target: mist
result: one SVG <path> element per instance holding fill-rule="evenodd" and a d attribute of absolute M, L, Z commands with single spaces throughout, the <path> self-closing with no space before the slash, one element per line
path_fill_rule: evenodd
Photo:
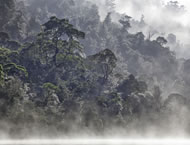
<path fill-rule="evenodd" d="M 123 14 L 124 13 L 130 16 L 134 19 L 136 20 L 140 20 L 143 14 L 145 23 L 146 21 L 147 27 L 142 29 L 137 30 L 136 28 L 133 29 L 136 29 L 130 32 L 136 33 L 134 32 L 140 31 L 144 32 L 144 34 L 148 35 L 149 31 L 154 30 L 158 31 L 158 34 L 163 36 L 166 37 L 171 33 L 175 34 L 177 36 L 177 40 L 180 45 L 181 45 L 179 49 L 170 45 L 170 49 L 176 52 L 177 57 L 182 58 L 190 58 L 189 48 L 190 46 L 189 40 L 190 34 L 190 18 L 189 20 L 190 15 L 189 10 L 190 6 L 189 1 L 181 0 L 178 1 L 178 8 L 171 8 L 167 7 L 167 2 L 168 4 L 169 0 L 140 0 L 142 1 L 136 0 L 115 0 L 115 8 L 116 12 Z M 109 11 L 106 6 L 106 1 L 101 1 L 97 0 L 92 2 L 96 3 L 99 6 L 99 10 L 102 20 L 104 19 L 106 15 Z M 116 23 L 117 21 L 119 19 L 116 19 Z"/>
<path fill-rule="evenodd" d="M 116 11 L 120 12 L 121 13 L 125 13 L 131 16 L 135 19 L 139 20 L 140 19 L 142 15 L 144 15 L 144 19 L 146 23 L 150 26 L 151 26 L 161 34 L 163 34 L 166 38 L 168 34 L 172 33 L 176 35 L 177 36 L 177 40 L 184 45 L 186 45 L 179 48 L 172 48 L 171 46 L 171 50 L 174 50 L 177 54 L 178 57 L 183 58 L 189 58 L 190 56 L 189 50 L 190 24 L 190 18 L 189 20 L 190 15 L 189 11 L 190 5 L 189 1 L 182 0 L 178 0 L 179 4 L 178 2 L 179 8 L 184 5 L 184 9 L 178 10 L 180 9 L 170 9 L 166 6 L 169 1 L 170 0 L 164 0 L 166 1 L 160 0 L 140 0 L 142 1 L 136 0 L 129 0 L 125 1 L 121 0 L 116 0 Z"/>
<path fill-rule="evenodd" d="M 185 1 L 173 2 L 153 0 L 64 0 L 46 0 L 30 1 L 24 0 L 10 1 L 10 5 L 1 0 L 3 4 L 2 8 L 4 13 L 0 13 L 2 26 L 0 26 L 0 58 L 0 117 L 0 129 L 0 138 L 47 138 L 84 137 L 88 138 L 92 137 L 137 137 L 141 138 L 152 137 L 188 137 L 190 133 L 189 115 L 190 111 L 190 65 L 189 39 L 189 4 Z M 148 35 L 154 31 L 153 37 Z M 131 19 L 125 15 L 131 16 Z"/>

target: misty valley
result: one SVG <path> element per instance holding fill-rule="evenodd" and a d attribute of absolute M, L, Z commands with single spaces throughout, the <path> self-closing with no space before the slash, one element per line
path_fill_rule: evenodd
<path fill-rule="evenodd" d="M 163 24 L 168 27 L 158 27 L 149 22 L 151 17 L 155 21 L 161 15 L 152 13 L 152 17 L 140 13 L 140 19 L 133 18 L 130 14 L 118 12 L 119 6 L 126 4 L 126 11 L 132 9 L 132 4 L 138 1 L 123 0 L 11 0 L 0 0 L 0 145 L 21 144 L 34 144 L 77 145 L 82 144 L 87 145 L 115 145 L 117 141 L 120 145 L 129 144 L 163 144 L 190 144 L 188 138 L 190 134 L 190 60 L 189 51 L 190 45 L 185 43 L 185 37 L 180 37 L 182 32 L 177 32 L 177 27 L 182 28 L 189 32 L 188 28 L 177 22 L 173 25 Z M 186 6 L 177 1 L 164 1 L 152 0 L 153 4 L 149 0 L 141 5 L 161 5 L 160 9 L 167 13 L 179 17 L 187 14 Z M 171 137 L 175 140 L 163 140 Z M 174 23 L 173 18 L 167 17 Z M 58 138 L 64 140 L 54 140 Z M 92 140 L 89 138 L 97 138 Z"/>

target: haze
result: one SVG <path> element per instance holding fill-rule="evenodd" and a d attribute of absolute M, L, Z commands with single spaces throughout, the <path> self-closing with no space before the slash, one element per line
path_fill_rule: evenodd
<path fill-rule="evenodd" d="M 189 11 L 190 7 L 190 1 L 186 0 L 178 0 L 179 4 L 179 6 L 184 5 L 185 7 L 185 11 L 184 13 L 176 12 L 165 9 L 165 6 L 169 0 L 120 0 L 116 0 L 116 10 L 121 13 L 125 13 L 131 16 L 135 19 L 139 20 L 141 18 L 142 14 L 145 16 L 145 20 L 148 25 L 153 26 L 155 27 L 153 28 L 159 31 L 159 32 L 164 33 L 167 35 L 169 33 L 173 33 L 177 36 L 177 40 L 178 40 L 185 45 L 184 48 L 179 48 L 182 50 L 176 50 L 179 57 L 183 57 L 188 58 L 190 57 L 189 50 L 190 25 L 190 21 L 189 17 L 190 15 Z"/>

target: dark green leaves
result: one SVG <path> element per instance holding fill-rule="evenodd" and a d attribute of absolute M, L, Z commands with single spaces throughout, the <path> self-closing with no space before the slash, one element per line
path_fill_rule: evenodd
<path fill-rule="evenodd" d="M 78 30 L 72 27 L 74 26 L 68 22 L 70 21 L 66 19 L 59 19 L 55 17 L 51 17 L 49 21 L 47 23 L 43 24 L 44 28 L 44 32 L 49 33 L 49 31 L 52 36 L 58 38 L 56 39 L 60 39 L 62 35 L 66 34 L 71 40 L 74 37 L 79 38 L 83 38 L 84 40 L 85 36 L 85 33 Z"/>
<path fill-rule="evenodd" d="M 4 82 L 4 73 L 2 64 L 0 64 L 0 84 L 1 86 Z"/>
<path fill-rule="evenodd" d="M 19 76 L 20 73 L 24 73 L 25 77 L 29 76 L 28 75 L 27 71 L 23 66 L 17 65 L 14 63 L 8 63 L 10 64 L 5 64 L 4 67 L 4 72 L 5 72 L 10 75 L 18 74 Z"/>

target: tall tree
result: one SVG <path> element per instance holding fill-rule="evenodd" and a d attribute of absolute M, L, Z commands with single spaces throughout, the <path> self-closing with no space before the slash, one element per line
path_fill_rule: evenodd
<path fill-rule="evenodd" d="M 123 30 L 128 31 L 128 30 L 131 26 L 130 21 L 131 17 L 127 15 L 123 15 L 119 21 L 122 25 L 123 26 Z"/>
<path fill-rule="evenodd" d="M 1 32 L 4 26 L 9 20 L 13 15 L 13 14 L 15 10 L 15 1 L 13 0 L 0 0 L 0 30 Z"/>
<path fill-rule="evenodd" d="M 55 54 L 53 58 L 56 65 L 56 60 L 57 54 L 58 54 L 60 50 L 58 45 L 62 42 L 63 46 L 65 44 L 67 44 L 69 48 L 69 53 L 73 53 L 73 48 L 77 48 L 79 52 L 83 50 L 80 49 L 82 48 L 79 43 L 77 39 L 78 38 L 85 38 L 85 33 L 82 32 L 74 28 L 73 25 L 71 25 L 67 19 L 59 19 L 55 17 L 51 17 L 49 21 L 47 23 L 43 24 L 44 28 L 42 33 L 42 38 L 44 38 L 44 36 L 48 39 L 52 41 L 54 45 L 55 49 Z"/>
<path fill-rule="evenodd" d="M 157 37 L 156 41 L 161 45 L 163 46 L 163 45 L 167 44 L 167 40 L 163 37 L 159 37 L 161 36 Z"/>

